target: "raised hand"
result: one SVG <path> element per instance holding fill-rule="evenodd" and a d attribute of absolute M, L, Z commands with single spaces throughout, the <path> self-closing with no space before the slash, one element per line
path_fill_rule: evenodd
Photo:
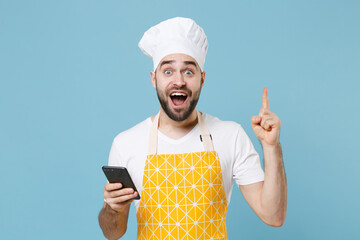
<path fill-rule="evenodd" d="M 278 118 L 276 114 L 272 113 L 269 109 L 269 104 L 267 88 L 264 88 L 263 92 L 262 103 L 262 107 L 260 111 L 258 116 L 253 116 L 251 119 L 251 124 L 255 134 L 261 142 L 263 146 L 274 146 L 279 144 L 280 129 L 281 123 L 280 119 Z"/>

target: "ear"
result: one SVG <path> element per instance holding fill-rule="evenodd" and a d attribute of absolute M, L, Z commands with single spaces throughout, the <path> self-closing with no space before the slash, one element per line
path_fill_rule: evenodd
<path fill-rule="evenodd" d="M 156 75 L 154 71 L 151 71 L 150 74 L 153 87 L 156 88 Z"/>
<path fill-rule="evenodd" d="M 203 86 L 205 81 L 205 77 L 206 73 L 204 70 L 202 73 L 201 71 L 201 89 Z"/>

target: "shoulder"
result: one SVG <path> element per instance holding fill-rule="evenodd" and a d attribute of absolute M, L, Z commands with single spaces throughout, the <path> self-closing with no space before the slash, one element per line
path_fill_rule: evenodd
<path fill-rule="evenodd" d="M 214 137 L 219 140 L 227 142 L 237 141 L 244 142 L 242 141 L 247 141 L 248 137 L 248 136 L 240 124 L 236 122 L 232 121 L 225 121 L 221 120 L 218 118 L 204 113 L 203 116 L 210 133 Z"/>
<path fill-rule="evenodd" d="M 236 131 L 237 132 L 241 129 L 242 129 L 241 125 L 233 121 L 226 121 L 220 120 L 220 119 L 209 114 L 203 113 L 203 116 L 207 126 L 209 129 L 209 131 L 213 130 L 217 131 L 228 132 L 232 132 Z"/>

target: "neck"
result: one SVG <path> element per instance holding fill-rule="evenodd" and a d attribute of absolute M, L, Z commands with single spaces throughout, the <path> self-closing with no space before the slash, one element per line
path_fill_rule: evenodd
<path fill-rule="evenodd" d="M 178 139 L 184 136 L 195 127 L 198 122 L 196 109 L 192 112 L 188 118 L 182 121 L 175 121 L 168 117 L 168 116 L 162 108 L 160 110 L 159 125 L 158 129 L 164 134 L 171 138 L 176 139 Z"/>

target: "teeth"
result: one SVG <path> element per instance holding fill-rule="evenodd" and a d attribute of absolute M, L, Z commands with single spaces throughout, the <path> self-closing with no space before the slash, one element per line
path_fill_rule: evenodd
<path fill-rule="evenodd" d="M 173 96 L 185 96 L 186 98 L 187 95 L 183 93 L 174 93 L 170 95 Z"/>

